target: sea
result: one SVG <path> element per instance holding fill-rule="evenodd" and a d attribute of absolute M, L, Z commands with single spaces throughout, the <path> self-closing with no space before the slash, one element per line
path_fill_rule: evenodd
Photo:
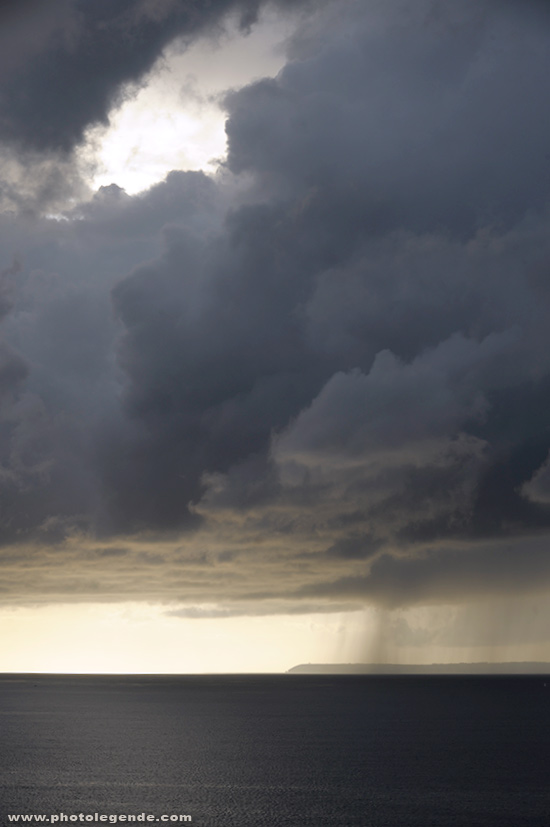
<path fill-rule="evenodd" d="M 190 824 L 202 827 L 446 827 L 457 825 L 471 827 L 550 827 L 550 678 L 545 676 L 351 675 L 81 676 L 0 674 L 0 824 L 22 823 L 54 825 Z"/>

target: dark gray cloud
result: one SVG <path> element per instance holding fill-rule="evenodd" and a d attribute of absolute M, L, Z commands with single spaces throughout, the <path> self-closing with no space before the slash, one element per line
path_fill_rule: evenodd
<path fill-rule="evenodd" d="M 40 537 L 43 565 L 54 573 L 48 594 L 79 582 L 78 593 L 164 597 L 209 604 L 226 601 L 228 608 L 190 609 L 187 616 L 290 609 L 285 599 L 323 607 L 373 601 L 392 606 L 549 587 L 545 550 L 550 523 L 548 486 L 550 355 L 548 326 L 550 133 L 546 102 L 550 92 L 550 23 L 542 6 L 488 2 L 359 3 L 350 1 L 311 7 L 289 45 L 288 65 L 275 77 L 227 94 L 228 163 L 216 176 L 176 172 L 146 193 L 131 197 L 113 184 L 57 221 L 3 216 L 0 237 L 7 251 L 5 278 L 16 287 L 6 294 L 0 374 L 3 446 L 0 502 L 6 515 L 1 539 L 28 555 Z M 24 148 L 70 152 L 91 122 L 104 120 L 125 82 L 141 77 L 171 38 L 196 33 L 237 7 L 251 25 L 258 5 L 215 3 L 51 4 L 47 25 L 29 35 L 30 64 L 10 67 L 22 96 L 5 95 L 4 137 Z M 41 88 L 45 107 L 56 72 L 72 90 L 56 99 L 51 131 L 32 137 L 46 109 L 27 110 Z M 95 76 L 91 66 L 123 32 L 123 42 Z M 90 99 L 68 105 L 91 73 Z M 17 588 L 33 593 L 39 588 L 22 570 Z M 33 5 L 28 25 L 40 15 Z"/>
<path fill-rule="evenodd" d="M 276 80 L 263 80 L 228 97 L 229 167 L 235 171 L 252 170 L 278 183 L 282 191 L 308 189 L 318 218 L 339 229 L 348 226 L 348 236 L 383 231 L 400 226 L 417 231 L 445 230 L 464 237 L 481 225 L 516 221 L 528 210 L 543 206 L 547 198 L 550 120 L 536 104 L 548 67 L 547 33 L 548 19 L 505 4 L 420 2 L 416 4 L 367 5 L 347 4 L 342 15 L 329 6 L 324 24 L 295 43 L 296 60 L 289 63 Z"/>

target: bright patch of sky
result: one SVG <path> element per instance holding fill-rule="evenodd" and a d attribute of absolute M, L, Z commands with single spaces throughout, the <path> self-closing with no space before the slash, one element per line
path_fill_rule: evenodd
<path fill-rule="evenodd" d="M 0 672 L 103 673 L 204 673 L 283 672 L 302 662 L 327 662 L 356 660 L 356 648 L 364 633 L 365 612 L 295 615 L 190 619 L 172 616 L 168 605 L 136 603 L 111 604 L 91 603 L 36 606 L 6 607 L 0 610 L 0 636 L 5 643 L 0 656 Z"/>
<path fill-rule="evenodd" d="M 220 98 L 226 90 L 243 86 L 262 77 L 274 77 L 285 63 L 284 42 L 291 32 L 291 18 L 282 20 L 266 13 L 247 35 L 239 31 L 235 22 L 230 22 L 225 32 L 199 40 L 186 49 L 183 43 L 172 45 L 150 75 L 148 83 L 111 115 L 108 130 L 92 130 L 83 154 L 89 160 L 91 152 L 96 166 L 90 184 L 93 190 L 115 183 L 131 194 L 143 191 L 164 178 L 170 170 L 202 170 L 213 173 L 226 152 L 225 115 L 220 105 Z"/>

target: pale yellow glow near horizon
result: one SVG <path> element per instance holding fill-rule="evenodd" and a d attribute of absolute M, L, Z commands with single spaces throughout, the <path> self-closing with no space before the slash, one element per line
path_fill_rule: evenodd
<path fill-rule="evenodd" d="M 0 609 L 0 672 L 32 672 L 102 674 L 145 674 L 283 673 L 299 663 L 390 663 L 413 664 L 526 661 L 550 661 L 550 645 L 547 634 L 550 606 L 547 594 L 478 602 L 459 606 L 425 606 L 391 611 L 372 607 L 357 611 L 305 614 L 203 618 L 178 617 L 169 613 L 182 607 L 166 603 L 83 603 L 13 606 Z"/>
<path fill-rule="evenodd" d="M 115 183 L 132 195 L 144 190 L 163 179 L 170 170 L 201 170 L 212 173 L 226 153 L 225 116 L 219 102 L 219 95 L 230 88 L 238 88 L 263 76 L 275 76 L 285 62 L 281 43 L 288 34 L 290 23 L 267 15 L 246 35 L 238 31 L 235 24 L 229 25 L 227 32 L 216 40 L 203 38 L 184 51 L 173 46 L 158 64 L 146 85 L 110 116 L 111 125 L 107 131 L 91 130 L 89 145 L 83 149 L 83 157 L 93 156 L 97 167 L 90 184 L 93 190 Z"/>
<path fill-rule="evenodd" d="M 99 673 L 160 673 L 177 674 L 212 673 L 283 672 L 302 662 L 347 662 L 352 660 L 364 627 L 364 612 L 299 615 L 259 616 L 191 619 L 171 616 L 169 605 L 138 603 L 100 604 L 102 603 L 10 607 L 0 610 L 0 637 L 3 642 L 0 658 L 0 672 Z"/>

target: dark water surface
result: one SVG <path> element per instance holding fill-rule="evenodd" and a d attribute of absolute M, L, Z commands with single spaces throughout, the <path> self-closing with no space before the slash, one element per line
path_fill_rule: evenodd
<path fill-rule="evenodd" d="M 0 676 L 0 816 L 7 826 L 9 814 L 189 814 L 198 827 L 312 826 L 433 827 L 492 825 L 516 827 L 550 827 L 550 679 L 543 676 L 486 677 L 446 676 L 126 676 Z"/>

